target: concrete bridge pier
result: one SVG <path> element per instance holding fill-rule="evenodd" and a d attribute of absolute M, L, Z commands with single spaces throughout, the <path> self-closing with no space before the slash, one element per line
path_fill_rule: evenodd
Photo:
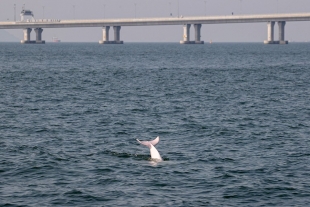
<path fill-rule="evenodd" d="M 109 38 L 109 34 L 110 26 L 106 26 L 102 28 L 103 34 L 103 39 L 99 41 L 99 44 L 109 44 L 110 43 Z"/>
<path fill-rule="evenodd" d="M 201 26 L 203 25 L 199 24 L 194 24 L 195 32 L 195 44 L 204 44 L 204 41 L 201 41 Z"/>
<path fill-rule="evenodd" d="M 285 26 L 286 22 L 284 21 L 280 21 L 278 22 L 279 30 L 279 44 L 288 44 L 288 41 L 285 40 Z"/>
<path fill-rule="evenodd" d="M 194 41 L 190 41 L 190 30 L 191 24 L 184 24 L 183 27 L 184 32 L 183 35 L 183 40 L 180 41 L 180 44 L 195 44 L 195 43 Z"/>
<path fill-rule="evenodd" d="M 31 41 L 30 35 L 32 30 L 31 28 L 25 28 L 27 29 L 23 29 L 24 35 L 24 39 L 22 40 L 21 41 L 22 44 L 45 44 L 45 41 L 42 41 L 42 35 L 43 29 L 41 28 L 35 28 L 34 30 L 36 33 L 36 41 Z"/>
<path fill-rule="evenodd" d="M 123 41 L 120 40 L 120 34 L 121 26 L 113 26 L 114 32 L 114 44 L 123 44 Z"/>
<path fill-rule="evenodd" d="M 275 41 L 274 38 L 274 28 L 275 22 L 273 21 L 271 21 L 267 23 L 267 37 L 268 39 L 264 41 L 264 44 L 288 44 L 288 41 L 285 41 L 285 26 L 286 22 L 284 21 L 280 21 L 278 22 L 279 30 L 279 41 Z"/>
<path fill-rule="evenodd" d="M 276 44 L 276 42 L 274 40 L 274 28 L 275 22 L 273 21 L 271 21 L 267 23 L 267 40 L 264 41 L 264 44 Z"/>
<path fill-rule="evenodd" d="M 204 44 L 204 41 L 201 41 L 201 26 L 203 25 L 199 24 L 194 24 L 195 32 L 195 41 L 190 41 L 190 30 L 191 24 L 187 24 L 183 25 L 183 31 L 184 29 L 183 36 L 183 40 L 180 41 L 180 44 Z"/>
<path fill-rule="evenodd" d="M 45 44 L 45 42 L 46 41 L 42 40 L 42 35 L 43 29 L 41 28 L 35 28 L 34 30 L 36 33 L 36 39 L 35 43 L 38 44 Z"/>
<path fill-rule="evenodd" d="M 24 39 L 22 40 L 21 41 L 22 44 L 30 44 L 35 42 L 33 40 L 32 42 L 30 36 L 32 29 L 30 28 L 25 28 L 27 29 L 23 29 L 24 35 Z"/>
<path fill-rule="evenodd" d="M 109 34 L 110 26 L 106 26 L 102 28 L 103 32 L 103 40 L 101 40 L 100 39 L 99 44 L 123 44 L 123 41 L 120 40 L 120 32 L 121 26 L 113 26 L 114 32 L 114 41 L 110 41 L 109 38 Z"/>

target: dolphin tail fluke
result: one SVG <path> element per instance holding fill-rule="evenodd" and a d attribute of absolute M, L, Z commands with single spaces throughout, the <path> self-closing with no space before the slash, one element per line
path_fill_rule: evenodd
<path fill-rule="evenodd" d="M 151 143 L 148 141 L 141 141 L 138 139 L 136 139 L 139 143 L 148 147 L 151 148 Z"/>
<path fill-rule="evenodd" d="M 159 140 L 159 137 L 157 137 L 157 138 L 151 141 L 141 141 L 138 139 L 136 139 L 139 143 L 146 146 L 150 148 L 151 158 L 153 159 L 162 160 L 162 159 L 159 153 L 155 147 L 153 146 L 157 144 L 158 144 Z"/>
<path fill-rule="evenodd" d="M 159 140 L 160 142 L 159 136 L 156 136 L 158 137 L 153 140 L 149 142 L 154 146 L 157 144 L 158 144 Z"/>
<path fill-rule="evenodd" d="M 154 146 L 158 144 L 160 139 L 159 140 L 159 136 L 154 139 L 155 140 L 149 141 L 140 141 L 139 139 L 135 139 L 141 144 L 149 147 L 149 144 L 152 144 Z"/>

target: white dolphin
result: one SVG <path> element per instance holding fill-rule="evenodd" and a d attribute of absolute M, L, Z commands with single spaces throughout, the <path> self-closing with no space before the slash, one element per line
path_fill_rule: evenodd
<path fill-rule="evenodd" d="M 141 141 L 137 139 L 137 141 L 141 144 L 146 146 L 150 148 L 151 159 L 157 161 L 163 161 L 163 160 L 160 155 L 156 148 L 154 147 L 159 141 L 159 137 L 157 137 L 157 138 L 151 141 Z"/>

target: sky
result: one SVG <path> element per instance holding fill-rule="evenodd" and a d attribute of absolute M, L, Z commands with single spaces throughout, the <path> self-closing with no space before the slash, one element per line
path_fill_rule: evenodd
<path fill-rule="evenodd" d="M 184 16 L 202 16 L 231 15 L 232 11 L 235 15 L 240 14 L 265 14 L 288 13 L 301 13 L 310 12 L 310 0 L 0 0 L 0 21 L 13 21 L 15 16 L 14 9 L 14 3 L 16 6 L 16 19 L 20 19 L 19 14 L 23 6 L 28 9 L 33 11 L 35 18 L 39 19 L 43 18 L 56 19 L 95 19 L 147 17 L 164 17 L 181 15 Z M 267 37 L 267 23 L 256 23 L 246 24 L 228 24 L 202 25 L 201 39 L 207 42 L 211 41 L 214 42 L 263 42 Z M 121 39 L 125 42 L 179 42 L 183 36 L 183 29 L 181 24 L 177 26 L 159 26 L 137 27 L 122 27 L 121 32 Z M 43 40 L 51 41 L 53 36 L 56 36 L 64 42 L 97 42 L 102 39 L 102 28 L 76 28 L 54 29 L 44 29 L 43 34 Z M 310 22 L 287 22 L 286 27 L 286 40 L 299 42 L 310 41 Z M 13 30 L 4 30 L 18 39 L 23 39 L 23 32 L 19 29 Z M 275 30 L 275 39 L 278 39 L 278 29 L 276 25 Z M 194 30 L 192 26 L 191 31 L 191 39 L 194 40 Z M 30 38 L 35 39 L 35 34 L 33 31 Z M 111 28 L 109 36 L 113 37 L 113 31 Z"/>

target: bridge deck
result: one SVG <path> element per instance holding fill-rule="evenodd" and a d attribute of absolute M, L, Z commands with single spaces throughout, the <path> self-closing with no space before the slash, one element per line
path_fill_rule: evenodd
<path fill-rule="evenodd" d="M 219 16 L 211 16 L 189 17 L 179 17 L 161 18 L 142 18 L 114 19 L 108 19 L 86 20 L 38 20 L 31 22 L 0 22 L 0 29 L 12 29 L 35 28 L 61 28 L 84 27 L 92 27 L 115 26 L 144 26 L 167 25 L 172 25 L 195 24 L 214 24 L 237 23 L 253 23 L 273 21 L 310 21 L 310 13 L 297 13 L 295 14 L 270 14 L 248 15 L 241 15 Z"/>

